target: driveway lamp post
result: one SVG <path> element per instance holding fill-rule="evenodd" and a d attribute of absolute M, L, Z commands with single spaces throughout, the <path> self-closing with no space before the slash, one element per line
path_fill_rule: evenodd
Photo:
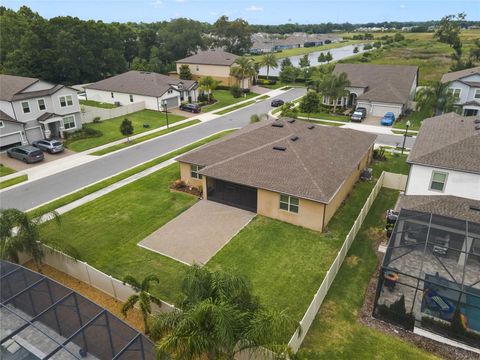
<path fill-rule="evenodd" d="M 406 126 L 404 136 L 402 148 L 401 154 L 405 153 L 404 152 L 406 140 L 407 137 L 409 137 L 408 132 L 408 130 L 411 124 L 409 120 L 406 122 Z"/>
<path fill-rule="evenodd" d="M 169 122 L 168 118 L 167 103 L 168 103 L 166 99 L 165 99 L 163 100 L 162 101 L 162 106 L 165 112 L 166 121 L 167 127 L 168 130 L 169 128 Z"/>

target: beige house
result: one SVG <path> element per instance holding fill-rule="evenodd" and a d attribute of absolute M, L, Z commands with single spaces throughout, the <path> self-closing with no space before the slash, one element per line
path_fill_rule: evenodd
<path fill-rule="evenodd" d="M 189 66 L 191 72 L 194 80 L 197 80 L 204 76 L 210 76 L 221 83 L 222 86 L 231 86 L 237 83 L 238 80 L 234 77 L 230 75 L 230 70 L 238 56 L 234 54 L 226 52 L 219 49 L 214 50 L 200 51 L 196 54 L 177 61 L 176 66 L 177 74 L 180 74 L 180 67 L 185 64 Z M 251 83 L 250 79 L 245 79 L 243 88 L 249 88 Z"/>
<path fill-rule="evenodd" d="M 352 189 L 361 172 L 371 161 L 376 136 L 354 130 L 323 126 L 317 126 L 298 120 L 285 118 L 280 120 L 262 122 L 250 125 L 222 139 L 177 158 L 181 169 L 181 179 L 192 186 L 202 186 L 206 200 L 215 201 L 248 210 L 269 217 L 322 232 L 330 220 Z"/>

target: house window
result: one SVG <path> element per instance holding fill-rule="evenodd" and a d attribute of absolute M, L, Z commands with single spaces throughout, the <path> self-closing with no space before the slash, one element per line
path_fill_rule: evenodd
<path fill-rule="evenodd" d="M 453 97 L 457 99 L 460 98 L 461 90 L 462 89 L 456 88 L 449 88 L 448 91 L 449 94 L 453 95 Z"/>
<path fill-rule="evenodd" d="M 174 91 L 170 89 L 169 91 L 168 89 L 168 94 L 174 93 L 172 92 Z"/>
<path fill-rule="evenodd" d="M 294 213 L 298 213 L 299 209 L 299 199 L 288 195 L 281 194 L 280 197 L 280 209 L 283 210 Z"/>
<path fill-rule="evenodd" d="M 129 96 L 130 102 L 133 102 L 134 101 L 133 97 L 134 96 L 130 94 Z"/>
<path fill-rule="evenodd" d="M 4 126 L 4 122 L 2 121 L 0 121 L 0 128 L 3 128 Z"/>
<path fill-rule="evenodd" d="M 203 167 L 204 166 L 194 165 L 193 164 L 190 166 L 191 172 L 191 177 L 195 179 L 202 179 L 202 175 L 198 173 Z"/>
<path fill-rule="evenodd" d="M 441 191 L 443 192 L 446 184 L 447 177 L 448 173 L 433 171 L 432 173 L 432 177 L 430 186 L 430 190 Z"/>
<path fill-rule="evenodd" d="M 23 113 L 30 113 L 30 111 L 29 102 L 23 102 L 21 103 L 22 107 Z"/>
<path fill-rule="evenodd" d="M 66 95 L 68 96 L 63 96 L 59 97 L 60 105 L 61 107 L 72 106 L 73 104 L 73 100 L 71 95 Z"/>
<path fill-rule="evenodd" d="M 71 129 L 76 127 L 75 118 L 73 115 L 63 117 L 64 129 Z"/>
<path fill-rule="evenodd" d="M 46 107 L 44 99 L 39 99 L 38 102 L 38 107 L 40 111 L 42 111 L 46 109 Z"/>
<path fill-rule="evenodd" d="M 114 94 L 115 93 L 111 92 L 111 98 L 114 98 Z"/>
<path fill-rule="evenodd" d="M 197 64 L 196 69 L 196 71 L 199 71 L 199 66 Z"/>
<path fill-rule="evenodd" d="M 480 89 L 477 89 L 475 92 L 474 98 L 479 99 L 480 99 Z"/>

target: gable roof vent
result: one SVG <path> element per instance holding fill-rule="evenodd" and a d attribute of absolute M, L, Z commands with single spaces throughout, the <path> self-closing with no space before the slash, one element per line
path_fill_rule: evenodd
<path fill-rule="evenodd" d="M 475 124 L 480 124 L 480 118 L 476 119 L 474 121 Z"/>
<path fill-rule="evenodd" d="M 289 123 L 294 123 L 296 120 L 292 118 L 293 119 L 289 119 L 288 122 Z"/>
<path fill-rule="evenodd" d="M 279 151 L 286 151 L 286 147 L 284 146 L 274 146 L 273 149 Z"/>
<path fill-rule="evenodd" d="M 284 124 L 283 123 L 275 122 L 270 126 L 274 127 L 283 128 L 284 126 Z"/>
<path fill-rule="evenodd" d="M 315 126 L 314 125 L 311 125 L 307 126 L 307 130 L 308 128 L 310 130 L 315 128 Z"/>
<path fill-rule="evenodd" d="M 299 137 L 295 135 L 291 137 L 290 140 L 294 142 L 298 140 L 299 138 Z"/>

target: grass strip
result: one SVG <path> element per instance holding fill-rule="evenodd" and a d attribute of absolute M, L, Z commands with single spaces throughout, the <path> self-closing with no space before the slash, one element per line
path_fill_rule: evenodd
<path fill-rule="evenodd" d="M 32 217 L 37 217 L 70 203 L 124 179 L 129 177 L 146 169 L 161 163 L 209 142 L 217 139 L 234 131 L 235 130 L 227 130 L 191 144 L 145 163 L 134 168 L 130 169 L 78 191 L 55 200 L 32 210 L 28 212 Z"/>
<path fill-rule="evenodd" d="M 114 104 L 112 104 L 99 102 L 91 100 L 79 100 L 79 103 L 82 105 L 88 106 L 101 108 L 108 109 L 116 108 L 118 106 Z"/>
<path fill-rule="evenodd" d="M 145 141 L 167 134 L 178 130 L 184 128 L 188 127 L 201 122 L 200 120 L 192 120 L 182 124 L 166 129 L 135 139 L 129 142 L 125 142 L 105 148 L 101 150 L 92 153 L 89 155 L 96 155 L 98 156 L 107 154 L 121 149 L 126 148 Z"/>
<path fill-rule="evenodd" d="M 3 181 L 0 182 L 0 189 L 3 189 L 11 186 L 25 181 L 28 180 L 28 175 L 21 175 L 16 177 Z"/>
<path fill-rule="evenodd" d="M 250 100 L 250 101 L 243 103 L 227 109 L 217 112 L 213 113 L 216 115 L 223 115 L 247 106 L 254 104 L 257 101 L 253 100 Z"/>
<path fill-rule="evenodd" d="M 4 164 L 0 164 L 0 177 L 2 177 L 16 172 L 15 170 L 3 165 Z"/>
<path fill-rule="evenodd" d="M 271 97 L 268 95 L 263 95 L 258 98 L 255 100 L 263 100 L 268 99 Z"/>

